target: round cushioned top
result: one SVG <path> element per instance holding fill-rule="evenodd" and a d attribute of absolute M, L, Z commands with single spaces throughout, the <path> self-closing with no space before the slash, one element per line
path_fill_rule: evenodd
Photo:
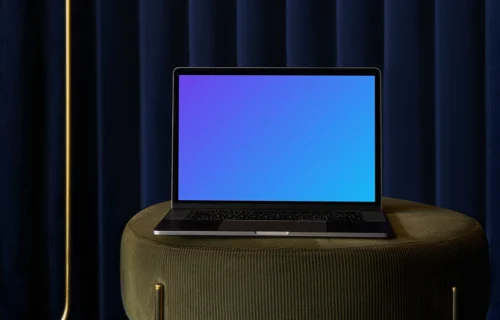
<path fill-rule="evenodd" d="M 193 319 L 250 319 L 254 320 L 299 319 L 324 320 L 328 319 L 413 320 L 452 319 L 451 288 L 457 286 L 465 305 L 474 307 L 459 310 L 462 319 L 484 319 L 488 301 L 488 248 L 483 229 L 477 221 L 463 214 L 432 206 L 407 201 L 385 198 L 382 206 L 396 235 L 389 239 L 217 237 L 154 236 L 153 229 L 170 209 L 170 203 L 161 203 L 145 209 L 131 219 L 124 230 L 121 246 L 121 287 L 123 303 L 129 319 L 152 319 L 155 311 L 154 287 L 157 282 L 164 285 L 165 318 L 170 320 Z"/>
<path fill-rule="evenodd" d="M 433 206 L 398 199 L 384 198 L 383 207 L 389 221 L 395 233 L 395 237 L 390 239 L 357 239 L 323 238 L 270 238 L 260 237 L 250 238 L 228 237 L 209 237 L 155 236 L 152 231 L 156 225 L 170 209 L 170 202 L 161 203 L 145 209 L 132 218 L 127 227 L 139 238 L 154 242 L 159 245 L 171 247 L 180 246 L 195 249 L 225 250 L 278 249 L 290 249 L 294 250 L 307 249 L 324 249 L 344 247 L 364 246 L 396 245 L 401 243 L 416 242 L 439 242 L 462 236 L 482 228 L 476 220 L 464 214 Z"/>

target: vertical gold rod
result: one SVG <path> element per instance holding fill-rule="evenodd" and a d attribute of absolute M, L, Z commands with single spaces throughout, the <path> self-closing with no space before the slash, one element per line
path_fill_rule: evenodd
<path fill-rule="evenodd" d="M 163 285 L 161 284 L 156 284 L 155 287 L 155 311 L 156 315 L 155 316 L 155 320 L 164 320 L 164 292 Z"/>
<path fill-rule="evenodd" d="M 457 292 L 456 287 L 453 287 L 452 290 L 452 320 L 457 320 L 458 313 L 457 306 Z"/>
<path fill-rule="evenodd" d="M 65 116 L 65 197 L 65 278 L 65 305 L 62 320 L 68 319 L 70 304 L 70 238 L 71 232 L 70 228 L 71 206 L 71 80 L 71 11 L 71 0 L 65 0 Z"/>

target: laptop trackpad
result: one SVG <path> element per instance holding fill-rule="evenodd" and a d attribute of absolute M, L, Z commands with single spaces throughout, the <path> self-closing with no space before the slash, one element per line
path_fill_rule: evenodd
<path fill-rule="evenodd" d="M 326 232 L 326 223 L 323 221 L 295 221 L 297 220 L 289 221 L 264 221 L 260 220 L 256 221 L 250 220 L 224 220 L 219 227 L 219 231 L 278 231 L 301 232 Z"/>

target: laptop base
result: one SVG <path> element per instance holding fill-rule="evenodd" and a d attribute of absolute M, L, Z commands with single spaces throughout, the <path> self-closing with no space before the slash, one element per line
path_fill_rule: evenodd
<path fill-rule="evenodd" d="M 188 220 L 183 218 L 185 210 L 171 210 L 159 223 L 154 230 L 154 235 L 175 235 L 198 236 L 226 236 L 257 237 L 261 236 L 266 237 L 317 237 L 340 238 L 390 238 L 393 234 L 389 223 L 382 214 L 369 213 L 371 217 L 378 216 L 378 218 L 370 221 L 363 221 L 359 223 L 342 223 L 322 221 L 280 220 L 271 220 L 267 221 L 261 220 Z"/>

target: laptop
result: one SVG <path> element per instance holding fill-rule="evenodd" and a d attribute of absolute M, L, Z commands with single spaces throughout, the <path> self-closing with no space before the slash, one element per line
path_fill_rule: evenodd
<path fill-rule="evenodd" d="M 377 68 L 186 68 L 175 68 L 173 75 L 173 121 L 171 209 L 154 229 L 154 235 L 223 236 L 388 238 L 392 235 L 391 227 L 381 208 L 381 74 Z"/>

